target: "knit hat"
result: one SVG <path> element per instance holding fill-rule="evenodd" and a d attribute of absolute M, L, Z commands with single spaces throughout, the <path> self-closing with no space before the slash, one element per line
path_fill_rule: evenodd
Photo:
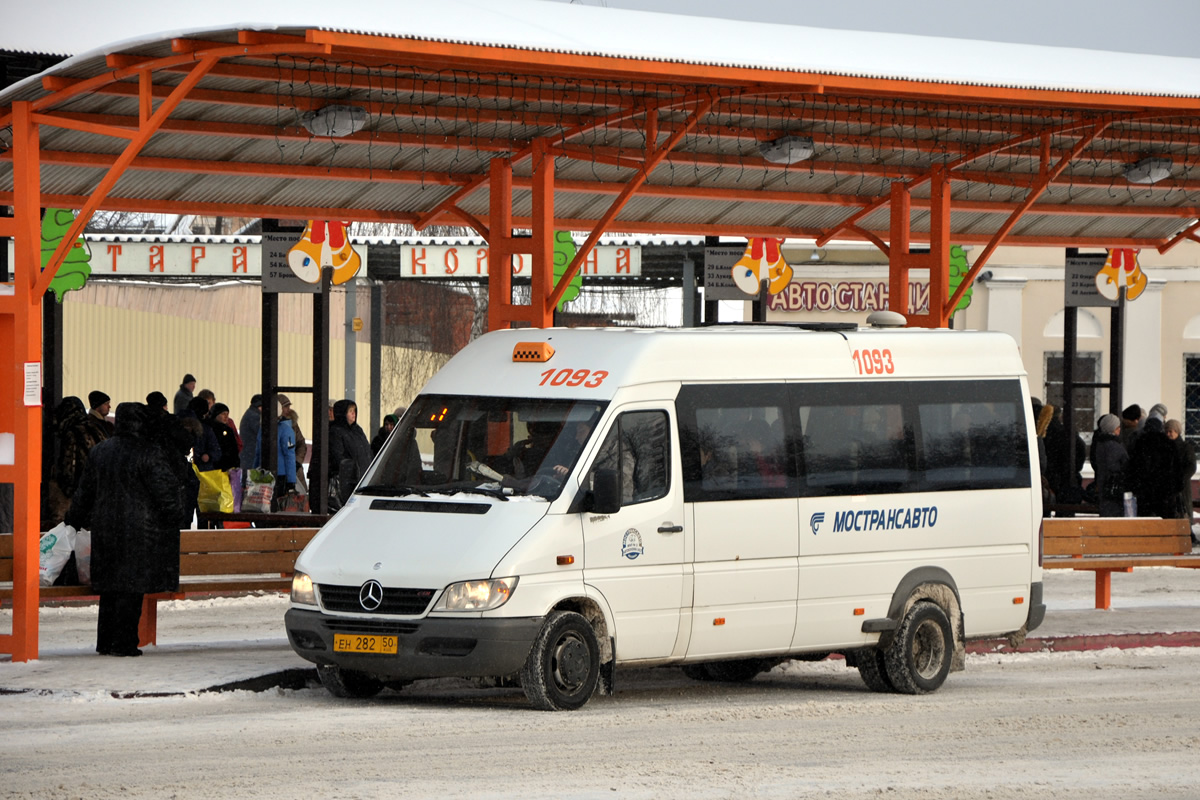
<path fill-rule="evenodd" d="M 277 400 L 280 406 L 291 405 L 290 398 L 283 394 L 277 394 Z"/>
<path fill-rule="evenodd" d="M 1149 416 L 1158 418 L 1165 421 L 1167 417 L 1167 407 L 1161 403 L 1157 403 L 1152 406 L 1149 412 Z"/>
<path fill-rule="evenodd" d="M 109 402 L 111 398 L 103 392 L 97 390 L 89 393 L 88 397 L 90 408 L 95 409 L 107 402 Z"/>
<path fill-rule="evenodd" d="M 220 413 L 228 413 L 229 409 L 227 405 L 218 402 L 214 404 L 210 411 L 210 416 L 215 419 Z"/>
<path fill-rule="evenodd" d="M 1136 421 L 1140 419 L 1142 414 L 1142 410 L 1136 403 L 1127 407 L 1122 411 L 1121 416 L 1123 419 L 1131 421 Z"/>
<path fill-rule="evenodd" d="M 260 394 L 256 394 L 251 397 L 250 403 L 250 407 L 256 407 L 263 405 L 263 396 Z"/>
<path fill-rule="evenodd" d="M 165 409 L 168 403 L 167 398 L 161 392 L 153 391 L 146 396 L 146 404 L 152 408 L 157 409 Z"/>
<path fill-rule="evenodd" d="M 187 384 L 196 382 L 196 378 L 189 373 L 186 374 L 181 382 L 181 388 Z"/>
<path fill-rule="evenodd" d="M 1104 414 L 1099 420 L 1098 427 L 1101 432 L 1107 434 L 1115 434 L 1120 427 L 1120 420 L 1116 415 L 1110 414 Z"/>

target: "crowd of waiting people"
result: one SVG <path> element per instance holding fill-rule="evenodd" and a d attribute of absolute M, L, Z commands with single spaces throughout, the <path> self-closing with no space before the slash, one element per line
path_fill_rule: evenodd
<path fill-rule="evenodd" d="M 1168 410 L 1162 403 L 1155 404 L 1147 412 L 1138 405 L 1129 405 L 1120 415 L 1106 414 L 1099 418 L 1089 449 L 1076 433 L 1074 462 L 1069 456 L 1068 430 L 1053 406 L 1045 405 L 1035 398 L 1032 406 L 1037 425 L 1044 500 L 1069 504 L 1086 502 L 1097 505 L 1101 516 L 1143 516 L 1192 519 L 1192 478 L 1196 471 L 1196 453 L 1193 445 L 1184 438 L 1182 425 L 1178 419 L 1168 419 Z M 1086 456 L 1094 471 L 1094 480 L 1085 488 L 1080 474 Z"/>
<path fill-rule="evenodd" d="M 200 481 L 192 470 L 205 471 L 240 469 L 243 482 L 251 469 L 263 467 L 262 427 L 263 395 L 255 394 L 236 423 L 229 408 L 208 389 L 196 390 L 197 380 L 191 373 L 185 374 L 170 404 L 163 392 L 151 391 L 139 406 L 145 417 L 137 423 L 138 435 L 171 454 L 183 487 L 185 505 L 194 513 Z M 46 420 L 53 433 L 53 448 L 45 456 L 50 462 L 50 475 L 43 492 L 42 529 L 47 530 L 65 519 L 92 448 L 118 433 L 110 418 L 111 398 L 101 390 L 89 393 L 87 405 L 78 397 L 65 397 Z M 357 423 L 357 406 L 352 400 L 340 400 L 329 406 L 329 503 L 335 508 L 345 501 L 374 456 L 383 445 L 404 409 L 388 415 L 372 441 Z M 311 454 L 297 413 L 286 395 L 277 394 L 276 497 L 282 499 L 290 495 L 306 498 L 316 491 L 315 476 L 306 473 L 305 466 Z"/>
<path fill-rule="evenodd" d="M 231 419 L 229 407 L 207 389 L 196 392 L 197 378 L 186 373 L 169 409 L 167 396 L 155 390 L 143 402 L 122 402 L 116 408 L 115 423 L 109 420 L 112 399 L 101 390 L 89 393 L 87 408 L 79 397 L 64 397 L 47 421 L 52 428 L 52 450 L 46 454 L 51 474 L 43 489 L 43 531 L 64 522 L 78 530 L 91 530 L 91 584 L 100 596 L 96 652 L 108 656 L 140 656 L 138 629 L 144 594 L 178 590 L 180 530 L 193 524 L 200 482 L 197 472 L 241 470 L 247 473 L 261 464 L 263 395 L 255 394 L 237 424 Z M 373 457 L 372 445 L 357 423 L 357 408 L 351 400 L 340 400 L 329 408 L 329 500 L 334 509 L 346 500 Z M 288 396 L 278 394 L 277 494 L 290 498 L 318 490 L 307 481 L 303 466 L 309 449 Z M 376 452 L 397 422 L 397 416 L 389 415 L 376 438 Z"/>

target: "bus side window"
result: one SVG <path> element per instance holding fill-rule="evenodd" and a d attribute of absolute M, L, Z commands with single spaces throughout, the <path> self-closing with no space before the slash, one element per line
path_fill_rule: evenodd
<path fill-rule="evenodd" d="M 670 453 L 669 418 L 664 411 L 630 411 L 620 415 L 607 433 L 588 478 L 587 485 L 591 485 L 593 473 L 601 469 L 616 469 L 621 476 L 622 505 L 631 505 L 665 497 L 670 487 Z"/>

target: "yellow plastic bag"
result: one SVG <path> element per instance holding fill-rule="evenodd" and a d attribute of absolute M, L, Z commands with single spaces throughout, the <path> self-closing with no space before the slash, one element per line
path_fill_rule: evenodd
<path fill-rule="evenodd" d="M 220 470 L 200 471 L 193 463 L 193 468 L 199 478 L 200 484 L 197 504 L 199 512 L 207 512 L 232 513 L 234 508 L 233 493 L 228 473 Z"/>

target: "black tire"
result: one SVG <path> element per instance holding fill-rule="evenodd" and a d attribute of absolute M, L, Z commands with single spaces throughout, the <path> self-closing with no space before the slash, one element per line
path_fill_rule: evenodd
<path fill-rule="evenodd" d="M 549 616 L 537 637 L 521 673 L 521 685 L 527 697 L 535 708 L 548 711 L 575 710 L 586 704 L 596 690 L 600 675 L 599 643 L 591 626 L 584 617 L 574 612 L 556 611 Z"/>
<path fill-rule="evenodd" d="M 367 698 L 372 697 L 379 693 L 384 686 L 383 682 L 367 674 L 330 665 L 318 665 L 317 670 L 322 684 L 333 696 L 341 698 Z"/>
<path fill-rule="evenodd" d="M 769 667 L 770 662 L 761 659 L 746 659 L 730 661 L 712 662 L 704 665 L 711 680 L 720 682 L 733 683 L 748 682 Z"/>
<path fill-rule="evenodd" d="M 887 675 L 883 653 L 877 648 L 864 648 L 857 651 L 855 658 L 856 664 L 863 682 L 872 692 L 894 692 L 895 689 Z"/>
<path fill-rule="evenodd" d="M 886 649 L 884 659 L 887 675 L 896 691 L 907 694 L 921 694 L 934 691 L 942 685 L 950 670 L 954 652 L 954 642 L 950 621 L 941 607 L 931 602 L 918 602 L 911 608 Z"/>

